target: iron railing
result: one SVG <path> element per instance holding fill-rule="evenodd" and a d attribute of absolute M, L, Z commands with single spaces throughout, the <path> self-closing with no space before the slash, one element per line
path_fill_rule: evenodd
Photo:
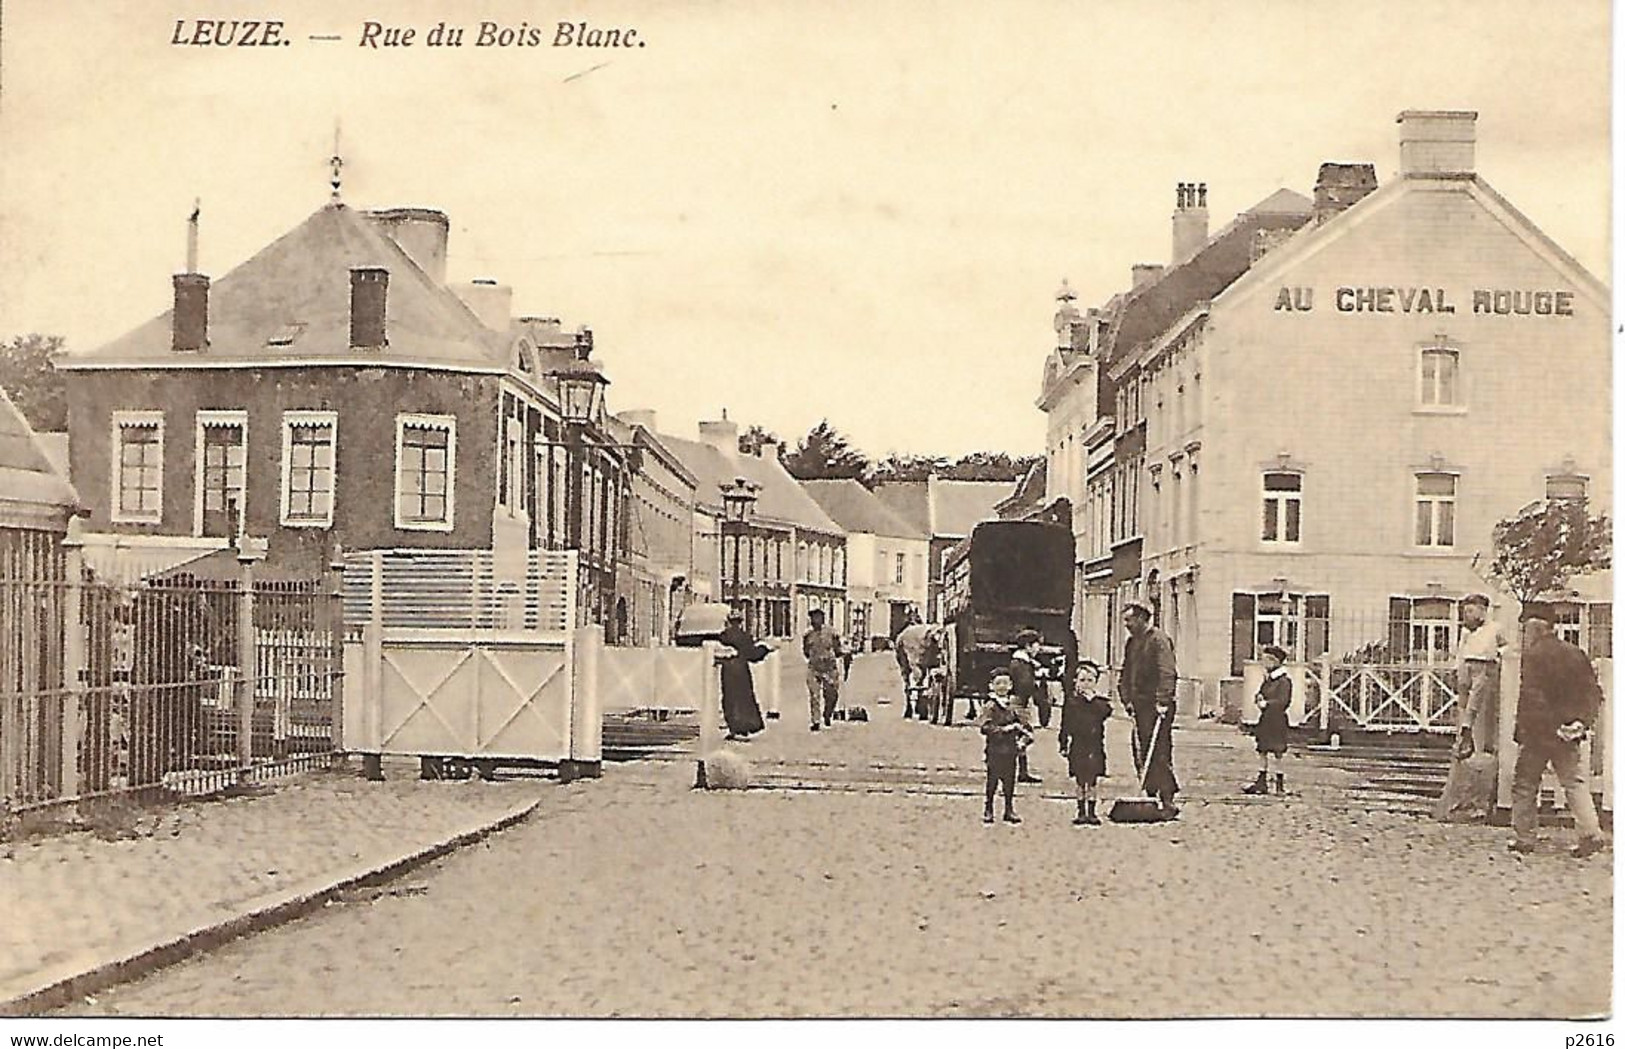
<path fill-rule="evenodd" d="M 205 575 L 178 570 L 136 578 L 112 579 L 88 573 L 75 546 L 43 532 L 24 537 L 0 531 L 0 801 L 12 812 L 121 794 L 208 794 L 241 782 L 325 764 L 335 750 L 342 677 L 342 614 L 335 576 L 311 582 L 255 580 L 252 561 L 238 562 L 231 555 Z"/>

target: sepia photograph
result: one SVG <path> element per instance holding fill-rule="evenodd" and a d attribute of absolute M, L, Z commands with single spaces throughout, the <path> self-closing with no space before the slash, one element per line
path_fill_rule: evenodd
<path fill-rule="evenodd" d="M 13 1044 L 159 1046 L 191 1040 L 313 1038 L 806 1040 L 907 1036 L 1180 1044 L 1192 1039 L 1610 1046 L 1613 999 L 1613 7 L 1609 0 L 1065 0 L 840 2 L 443 0 L 3 0 L 0 15 L 0 1012 Z M 560 1020 L 812 1020 L 785 1027 L 566 1025 Z M 827 1020 L 965 1022 L 829 1027 Z"/>

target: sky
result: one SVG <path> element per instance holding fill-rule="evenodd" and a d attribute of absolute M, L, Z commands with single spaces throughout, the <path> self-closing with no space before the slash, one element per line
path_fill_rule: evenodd
<path fill-rule="evenodd" d="M 93 349 L 167 309 L 194 198 L 201 199 L 201 270 L 217 278 L 326 203 L 335 122 L 340 122 L 344 201 L 356 207 L 435 206 L 450 215 L 450 278 L 493 278 L 515 288 L 515 310 L 593 327 L 613 410 L 655 408 L 662 430 L 683 435 L 720 412 L 793 438 L 826 417 L 866 453 L 1041 452 L 1045 420 L 1034 404 L 1062 277 L 1092 306 L 1127 287 L 1131 263 L 1167 261 L 1176 183 L 1206 181 L 1213 229 L 1283 186 L 1309 195 L 1321 161 L 1371 161 L 1385 182 L 1398 167 L 1397 113 L 1413 108 L 1477 110 L 1479 173 L 1601 279 L 1609 280 L 1609 6 L 1606 0 L 1362 0 L 1361 4 L 1266 0 L 1006 0 L 1002 3 L 695 0 L 662 3 L 283 0 L 269 7 L 232 0 L 5 0 L 0 6 L 0 338 L 33 330 L 64 335 L 71 349 Z M 176 20 L 266 16 L 283 18 L 287 47 L 225 48 L 174 45 Z M 644 46 L 611 50 L 551 46 L 560 19 L 636 30 Z M 540 28 L 541 47 L 473 47 L 480 22 Z M 418 30 L 412 47 L 373 50 L 360 44 L 366 20 Z M 424 36 L 440 21 L 467 31 L 463 48 L 427 48 Z"/>

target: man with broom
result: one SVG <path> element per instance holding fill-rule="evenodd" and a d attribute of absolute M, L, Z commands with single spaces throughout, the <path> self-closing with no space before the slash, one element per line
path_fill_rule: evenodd
<path fill-rule="evenodd" d="M 1150 608 L 1134 602 L 1126 607 L 1123 618 L 1129 634 L 1124 653 L 1119 685 L 1119 697 L 1135 719 L 1134 762 L 1143 784 L 1144 793 L 1157 798 L 1163 819 L 1171 819 L 1179 812 L 1173 801 L 1179 789 L 1173 766 L 1172 727 L 1175 711 L 1176 662 L 1172 643 L 1164 632 L 1152 625 Z"/>

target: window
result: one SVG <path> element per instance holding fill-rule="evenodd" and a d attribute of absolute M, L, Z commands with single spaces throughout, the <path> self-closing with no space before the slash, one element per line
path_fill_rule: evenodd
<path fill-rule="evenodd" d="M 1443 345 L 1431 345 L 1421 349 L 1419 356 L 1419 402 L 1421 406 L 1429 408 L 1458 407 L 1462 405 L 1458 351 Z"/>
<path fill-rule="evenodd" d="M 1456 640 L 1459 636 L 1459 603 L 1453 599 L 1438 597 L 1391 597 L 1389 601 L 1389 659 L 1399 662 L 1444 665 L 1453 662 Z"/>
<path fill-rule="evenodd" d="M 291 411 L 283 415 L 283 454 L 281 524 L 294 527 L 326 527 L 332 525 L 336 474 L 336 413 Z"/>
<path fill-rule="evenodd" d="M 894 578 L 894 583 L 901 586 L 905 581 L 905 568 L 906 558 L 904 553 L 898 553 L 895 555 Z"/>
<path fill-rule="evenodd" d="M 200 411 L 197 417 L 197 499 L 195 529 L 198 535 L 229 536 L 242 527 L 241 518 L 246 509 L 245 463 L 246 455 L 246 414 L 239 411 L 226 412 Z"/>
<path fill-rule="evenodd" d="M 1183 541 L 1184 507 L 1184 492 L 1182 463 L 1174 462 L 1171 469 L 1171 504 L 1169 514 L 1170 523 L 1168 539 L 1169 545 L 1178 546 Z"/>
<path fill-rule="evenodd" d="M 396 522 L 398 529 L 451 531 L 454 518 L 455 420 L 448 416 L 418 415 L 397 415 Z"/>
<path fill-rule="evenodd" d="M 1554 632 L 1559 639 L 1574 645 L 1583 645 L 1583 618 L 1580 604 L 1570 602 L 1564 602 L 1552 605 L 1551 610 Z"/>
<path fill-rule="evenodd" d="M 1454 546 L 1457 481 L 1456 475 L 1444 473 L 1419 473 L 1416 479 L 1415 546 L 1431 548 L 1449 548 Z"/>
<path fill-rule="evenodd" d="M 507 508 L 509 516 L 515 516 L 528 508 L 528 495 L 526 487 L 524 405 L 518 399 L 505 397 L 504 402 L 512 406 L 504 414 L 502 422 L 503 447 L 499 480 L 498 503 Z"/>
<path fill-rule="evenodd" d="M 1571 473 L 1548 475 L 1546 482 L 1546 499 L 1554 501 L 1562 500 L 1577 501 L 1584 501 L 1587 497 L 1588 478 Z"/>
<path fill-rule="evenodd" d="M 1302 474 L 1286 472 L 1268 472 L 1263 475 L 1263 498 L 1261 538 L 1263 542 L 1297 544 L 1301 538 L 1302 494 Z"/>
<path fill-rule="evenodd" d="M 1263 646 L 1276 645 L 1287 651 L 1289 661 L 1305 661 L 1317 659 L 1329 652 L 1329 594 L 1259 593 L 1236 592 L 1232 598 L 1232 643 L 1231 676 L 1241 676 L 1246 662 L 1259 659 Z"/>
<path fill-rule="evenodd" d="M 159 523 L 162 513 L 163 415 L 159 412 L 121 412 L 114 415 L 114 444 L 113 465 L 114 509 L 112 520 L 122 522 Z"/>

